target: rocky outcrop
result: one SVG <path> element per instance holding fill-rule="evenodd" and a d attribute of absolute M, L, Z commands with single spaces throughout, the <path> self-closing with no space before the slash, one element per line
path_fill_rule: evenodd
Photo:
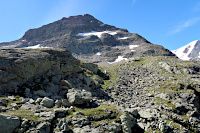
<path fill-rule="evenodd" d="M 0 70 L 1 68 L 0 74 L 1 72 L 0 79 L 0 87 L 1 93 L 15 93 L 19 91 L 18 88 L 21 84 L 30 82 L 30 86 L 25 87 L 30 89 L 35 87 L 35 91 L 43 88 L 43 86 L 39 83 L 47 83 L 47 91 L 50 93 L 57 93 L 58 89 L 52 89 L 56 87 L 55 83 L 59 84 L 59 80 L 62 76 L 60 75 L 62 75 L 66 76 L 72 74 L 70 73 L 74 73 L 82 71 L 80 68 L 80 62 L 73 57 L 70 52 L 63 49 L 53 49 L 55 50 L 49 49 L 1 49 L 0 52 Z M 38 86 L 31 85 L 30 81 L 31 82 L 38 83 Z M 49 81 L 49 77 L 53 77 L 52 78 L 53 83 L 48 83 Z M 42 77 L 44 81 L 41 81 L 40 77 Z"/>
<path fill-rule="evenodd" d="M 14 132 L 16 128 L 20 126 L 20 119 L 18 117 L 14 116 L 7 115 L 3 114 L 0 114 L 0 127 L 1 133 L 10 133 Z"/>

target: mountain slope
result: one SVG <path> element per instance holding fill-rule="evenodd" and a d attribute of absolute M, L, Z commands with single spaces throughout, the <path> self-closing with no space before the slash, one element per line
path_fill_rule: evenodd
<path fill-rule="evenodd" d="M 176 54 L 176 56 L 183 60 L 189 60 L 195 58 L 199 58 L 200 56 L 199 51 L 200 53 L 200 40 L 196 40 L 176 50 L 171 51 L 175 54 Z"/>
<path fill-rule="evenodd" d="M 83 15 L 73 16 L 67 18 L 63 18 L 57 21 L 43 26 L 39 28 L 33 29 L 28 30 L 23 37 L 18 40 L 12 42 L 0 43 L 0 46 L 7 46 L 20 48 L 33 46 L 44 47 L 62 48 L 65 47 L 74 54 L 74 56 L 80 59 L 85 59 L 94 62 L 104 62 L 108 64 L 112 64 L 118 61 L 118 58 L 122 57 L 123 59 L 130 58 L 136 56 L 162 56 L 160 55 L 169 56 L 176 56 L 168 50 L 161 46 L 152 44 L 141 36 L 135 33 L 130 33 L 125 29 L 116 28 L 115 26 L 108 25 L 103 23 L 92 16 L 88 14 Z"/>

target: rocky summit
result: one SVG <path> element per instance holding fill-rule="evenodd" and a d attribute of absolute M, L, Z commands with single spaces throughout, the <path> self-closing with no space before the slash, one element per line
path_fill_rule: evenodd
<path fill-rule="evenodd" d="M 176 56 L 168 50 L 161 46 L 152 44 L 141 36 L 135 33 L 129 33 L 128 30 L 124 29 L 117 28 L 113 26 L 106 24 L 98 20 L 89 14 L 84 14 L 86 15 L 72 16 L 68 18 L 63 18 L 57 21 L 43 26 L 39 28 L 33 29 L 28 30 L 23 37 L 18 40 L 12 42 L 0 43 L 0 46 L 6 46 L 19 48 L 26 47 L 36 46 L 41 47 L 66 48 L 73 53 L 76 58 L 84 60 L 88 60 L 95 63 L 99 63 L 101 65 L 112 64 L 124 59 L 125 60 L 132 57 L 137 56 L 156 56 L 160 55 L 169 56 Z"/>
<path fill-rule="evenodd" d="M 184 61 L 178 58 L 168 50 L 161 46 L 152 44 L 138 34 L 129 33 L 127 30 L 104 24 L 90 15 L 83 15 L 64 18 L 56 22 L 38 28 L 27 31 L 23 37 L 19 40 L 7 43 L 1 43 L 0 56 L 0 133 L 86 133 L 152 133 L 196 133 L 200 132 L 200 66 L 199 62 Z"/>

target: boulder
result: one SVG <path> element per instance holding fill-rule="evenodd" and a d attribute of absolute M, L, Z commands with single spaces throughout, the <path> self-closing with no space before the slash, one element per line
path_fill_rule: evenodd
<path fill-rule="evenodd" d="M 62 99 L 61 102 L 62 106 L 66 107 L 70 107 L 71 105 L 71 103 L 66 99 Z"/>
<path fill-rule="evenodd" d="M 150 119 L 153 117 L 150 109 L 145 109 L 147 110 L 141 110 L 137 113 L 141 116 L 139 117 Z"/>
<path fill-rule="evenodd" d="M 67 94 L 68 101 L 72 104 L 79 105 L 84 104 L 90 102 L 91 99 L 92 101 L 92 96 L 91 92 L 80 90 L 74 89 L 70 89 L 68 93 Z"/>
<path fill-rule="evenodd" d="M 40 105 L 44 106 L 45 107 L 50 108 L 54 106 L 54 100 L 47 97 L 44 97 L 40 103 Z"/>
<path fill-rule="evenodd" d="M 36 90 L 38 91 L 34 91 L 34 95 L 41 96 L 39 97 L 43 97 L 47 96 L 45 91 L 43 90 Z"/>
<path fill-rule="evenodd" d="M 60 85 L 65 86 L 67 86 L 69 89 L 73 87 L 72 86 L 67 80 L 61 80 Z"/>
<path fill-rule="evenodd" d="M 10 133 L 14 132 L 16 128 L 20 126 L 20 121 L 18 117 L 14 116 L 7 115 L 3 114 L 0 114 L 0 132 L 3 133 Z"/>
<path fill-rule="evenodd" d="M 69 132 L 70 130 L 70 129 L 68 125 L 67 120 L 68 119 L 64 118 L 60 120 L 57 125 L 57 129 L 62 132 Z"/>
<path fill-rule="evenodd" d="M 82 63 L 82 67 L 87 69 L 94 73 L 94 74 L 98 74 L 97 73 L 99 70 L 98 65 L 91 63 Z"/>
<path fill-rule="evenodd" d="M 41 122 L 38 126 L 37 124 L 36 131 L 35 133 L 49 133 L 50 131 L 50 123 L 46 122 Z"/>
<path fill-rule="evenodd" d="M 126 133 L 131 133 L 132 131 L 132 129 L 131 128 L 135 126 L 136 126 L 136 120 L 134 120 L 134 118 L 130 115 L 129 114 L 126 110 L 124 113 L 123 111 L 123 113 L 120 117 L 123 128 L 123 132 Z"/>

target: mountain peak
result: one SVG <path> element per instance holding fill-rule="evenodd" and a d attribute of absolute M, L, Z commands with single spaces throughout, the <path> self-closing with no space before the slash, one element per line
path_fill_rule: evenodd
<path fill-rule="evenodd" d="M 135 33 L 130 33 L 125 29 L 118 28 L 114 26 L 106 24 L 98 20 L 91 15 L 87 14 L 83 15 L 71 16 L 67 18 L 65 16 L 61 19 L 52 23 L 43 26 L 38 28 L 28 30 L 22 38 L 18 40 L 11 42 L 5 43 L 1 43 L 0 46 L 12 46 L 18 48 L 22 48 L 26 47 L 31 48 L 44 48 L 48 47 L 57 48 L 66 48 L 73 53 L 76 57 L 80 59 L 89 60 L 93 62 L 105 62 L 109 63 L 118 62 L 119 59 L 123 59 L 130 58 L 134 56 L 175 56 L 170 51 L 161 46 L 156 45 L 152 44 L 143 37 Z"/>
<path fill-rule="evenodd" d="M 176 56 L 183 60 L 189 60 L 193 58 L 197 58 L 198 57 L 199 59 L 200 55 L 200 40 L 197 40 L 193 41 L 186 45 L 176 50 L 171 51 L 175 54 L 176 54 Z"/>

